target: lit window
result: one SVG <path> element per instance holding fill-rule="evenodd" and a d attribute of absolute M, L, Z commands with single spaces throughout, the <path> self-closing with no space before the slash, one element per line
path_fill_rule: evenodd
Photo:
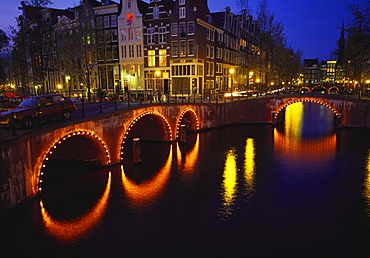
<path fill-rule="evenodd" d="M 164 50 L 159 50 L 159 66 L 166 66 L 167 64 L 167 52 L 164 48 Z"/>
<path fill-rule="evenodd" d="M 148 66 L 155 66 L 155 50 L 148 50 Z"/>
<path fill-rule="evenodd" d="M 185 0 L 179 0 L 179 5 L 185 5 Z"/>

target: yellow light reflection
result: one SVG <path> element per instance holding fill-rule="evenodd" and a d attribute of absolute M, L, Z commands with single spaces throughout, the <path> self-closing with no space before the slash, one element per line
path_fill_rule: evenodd
<path fill-rule="evenodd" d="M 129 200 L 132 205 L 139 206 L 148 206 L 161 195 L 169 178 L 170 173 L 171 169 L 172 159 L 172 147 L 171 145 L 169 155 L 164 165 L 160 170 L 155 177 L 148 181 L 144 182 L 139 185 L 132 181 L 126 176 L 124 171 L 123 166 L 121 166 L 122 174 L 122 184 Z"/>
<path fill-rule="evenodd" d="M 91 229 L 97 225 L 103 216 L 109 199 L 109 195 L 111 187 L 111 172 L 109 172 L 109 176 L 105 190 L 102 196 L 91 210 L 86 214 L 76 219 L 66 221 L 62 221 L 52 218 L 50 214 L 46 210 L 42 200 L 40 200 L 41 213 L 44 225 L 48 235 L 52 236 L 59 241 L 66 244 L 73 242 L 79 239 L 88 233 Z"/>
<path fill-rule="evenodd" d="M 302 130 L 303 122 L 304 105 L 303 102 L 297 102 L 286 107 L 285 122 L 285 132 L 286 136 L 295 139 L 301 139 Z M 298 140 L 296 144 L 299 144 Z"/>
<path fill-rule="evenodd" d="M 235 149 L 231 149 L 226 153 L 225 164 L 223 173 L 222 192 L 222 209 L 221 213 L 223 216 L 225 218 L 233 214 L 233 207 L 235 199 L 237 192 L 237 157 Z"/>
<path fill-rule="evenodd" d="M 366 169 L 366 174 L 364 186 L 364 192 L 365 198 L 367 202 L 368 207 L 367 210 L 367 214 L 370 218 L 370 150 L 369 148 L 368 153 Z"/>
<path fill-rule="evenodd" d="M 285 132 L 281 133 L 276 129 L 274 129 L 274 141 L 275 155 L 279 156 L 279 160 L 290 164 L 290 166 L 295 166 L 300 164 L 312 167 L 315 166 L 319 167 L 324 165 L 334 158 L 336 150 L 336 134 L 332 134 L 323 138 L 317 139 L 306 139 L 302 138 L 303 115 L 304 111 L 304 106 L 303 102 L 297 102 L 286 107 L 285 128 Z"/>
<path fill-rule="evenodd" d="M 245 186 L 246 190 L 249 194 L 254 190 L 255 172 L 255 144 L 254 139 L 250 138 L 249 137 L 246 141 L 244 157 L 244 170 Z"/>

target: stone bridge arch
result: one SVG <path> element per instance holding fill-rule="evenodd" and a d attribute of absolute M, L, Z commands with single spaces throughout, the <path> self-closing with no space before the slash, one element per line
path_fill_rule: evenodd
<path fill-rule="evenodd" d="M 327 84 L 323 83 L 325 84 L 318 84 L 304 85 L 300 87 L 299 88 L 299 92 L 300 92 L 305 89 L 309 92 L 309 93 L 314 91 L 317 88 L 321 88 L 326 91 L 324 93 L 329 94 L 332 89 L 336 89 L 337 92 L 341 91 L 340 90 L 338 86 L 336 85 L 331 84 Z"/>
<path fill-rule="evenodd" d="M 79 129 L 64 135 L 56 141 L 52 142 L 43 152 L 40 157 L 41 162 L 38 168 L 37 188 L 38 192 L 42 192 L 44 179 L 46 175 L 48 167 L 53 159 L 64 159 L 84 161 L 93 163 L 102 166 L 106 166 L 111 164 L 111 156 L 107 145 L 97 133 L 90 130 Z M 73 149 L 68 147 L 73 144 Z"/>
<path fill-rule="evenodd" d="M 286 107 L 292 104 L 299 102 L 305 102 L 316 103 L 324 106 L 332 110 L 335 116 L 337 126 L 340 126 L 341 119 L 342 117 L 342 113 L 333 105 L 328 101 L 326 99 L 316 98 L 308 98 L 304 97 L 306 98 L 295 98 L 291 99 L 291 98 L 282 99 L 281 103 L 278 104 L 276 108 L 272 110 L 272 123 L 274 124 L 278 122 L 283 118 L 285 111 Z"/>
<path fill-rule="evenodd" d="M 156 111 L 145 111 L 138 115 L 133 119 L 132 119 L 124 133 L 121 141 L 120 160 L 123 161 L 125 152 L 125 147 L 129 138 L 143 138 L 154 140 L 168 141 L 169 142 L 173 140 L 173 136 L 171 128 L 171 125 L 169 121 L 165 116 L 160 113 Z M 139 123 L 149 119 L 154 117 L 155 121 L 154 122 L 158 124 L 156 130 L 163 131 L 156 135 L 160 137 L 154 137 L 150 134 L 140 134 L 134 131 L 135 127 L 137 127 Z M 153 123 L 150 124 L 153 125 Z"/>
<path fill-rule="evenodd" d="M 199 119 L 197 113 L 191 108 L 185 108 L 181 113 L 177 121 L 176 126 L 176 138 L 179 138 L 180 129 L 181 125 L 185 125 L 185 129 L 191 131 L 198 131 L 199 129 Z"/>

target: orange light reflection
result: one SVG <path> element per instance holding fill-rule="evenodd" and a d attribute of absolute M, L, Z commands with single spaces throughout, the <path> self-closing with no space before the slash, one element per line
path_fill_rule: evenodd
<path fill-rule="evenodd" d="M 194 171 L 195 165 L 197 164 L 199 152 L 199 134 L 197 134 L 196 142 L 195 143 L 192 149 L 186 155 L 185 159 L 185 163 L 183 164 L 182 171 L 186 174 L 192 174 Z M 181 157 L 181 154 L 180 155 Z"/>
<path fill-rule="evenodd" d="M 171 145 L 169 155 L 164 165 L 157 174 L 154 178 L 149 181 L 144 182 L 139 185 L 129 179 L 125 174 L 123 166 L 121 166 L 122 173 L 122 184 L 129 200 L 133 205 L 138 206 L 148 206 L 161 195 L 168 180 L 170 174 L 172 162 L 172 147 Z"/>
<path fill-rule="evenodd" d="M 304 111 L 304 107 L 303 102 L 298 102 L 286 107 L 286 115 L 284 129 L 285 133 L 281 133 L 276 129 L 274 129 L 274 141 L 275 155 L 279 156 L 281 160 L 284 160 L 294 166 L 296 164 L 305 164 L 309 166 L 323 166 L 328 163 L 328 161 L 334 157 L 336 150 L 336 134 L 332 134 L 320 139 L 306 139 L 302 138 L 302 127 Z"/>
<path fill-rule="evenodd" d="M 367 202 L 368 207 L 367 210 L 367 214 L 370 218 L 370 150 L 369 148 L 368 153 L 366 168 L 366 175 L 364 185 L 364 195 Z"/>
<path fill-rule="evenodd" d="M 111 172 L 109 172 L 109 176 L 105 190 L 102 196 L 91 210 L 86 214 L 76 219 L 71 220 L 67 221 L 62 221 L 52 218 L 50 214 L 46 210 L 42 200 L 40 200 L 41 213 L 44 225 L 48 234 L 63 243 L 70 243 L 75 241 L 79 239 L 88 233 L 93 227 L 97 225 L 103 216 L 105 210 L 109 199 L 109 195 L 111 186 Z"/>

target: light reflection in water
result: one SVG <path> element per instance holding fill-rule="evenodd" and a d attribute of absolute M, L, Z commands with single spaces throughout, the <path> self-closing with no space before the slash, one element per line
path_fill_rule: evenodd
<path fill-rule="evenodd" d="M 230 149 L 226 154 L 223 174 L 222 189 L 222 208 L 220 213 L 224 219 L 232 215 L 234 203 L 237 192 L 237 170 L 238 172 L 237 163 L 237 157 L 235 149 Z"/>
<path fill-rule="evenodd" d="M 139 207 L 150 206 L 162 193 L 168 181 L 170 175 L 172 160 L 172 145 L 171 145 L 169 154 L 167 159 L 165 163 L 158 173 L 151 180 L 147 181 L 137 184 L 128 178 L 125 173 L 123 166 L 121 166 L 122 182 L 123 187 L 131 204 Z"/>
<path fill-rule="evenodd" d="M 301 139 L 302 133 L 303 120 L 304 110 L 304 106 L 303 102 L 297 102 L 286 107 L 285 120 L 284 124 L 285 128 L 285 133 L 287 137 L 292 138 L 297 140 Z M 299 145 L 299 141 L 296 141 L 295 144 Z"/>
<path fill-rule="evenodd" d="M 255 144 L 254 139 L 250 138 L 249 137 L 246 141 L 244 157 L 244 172 L 245 184 L 246 192 L 249 196 L 250 195 L 254 189 L 255 173 Z"/>
<path fill-rule="evenodd" d="M 367 202 L 367 214 L 370 218 L 370 150 L 369 148 L 368 153 L 366 168 L 366 175 L 364 188 L 364 192 L 365 198 Z"/>
<path fill-rule="evenodd" d="M 304 111 L 304 106 L 302 102 L 297 102 L 287 107 L 284 128 L 284 134 L 275 128 L 274 131 L 274 141 L 275 155 L 278 156 L 280 161 L 289 164 L 290 167 L 298 166 L 323 167 L 327 164 L 334 158 L 336 150 L 336 134 L 332 132 L 329 136 L 307 139 L 302 137 L 302 131 Z"/>
<path fill-rule="evenodd" d="M 91 210 L 86 214 L 78 218 L 71 220 L 66 221 L 62 221 L 55 219 L 47 212 L 45 208 L 42 200 L 40 200 L 41 213 L 44 225 L 48 234 L 56 239 L 62 243 L 66 244 L 71 243 L 80 239 L 84 236 L 97 225 L 103 216 L 109 199 L 109 195 L 111 187 L 111 173 L 110 171 L 106 187 L 102 196 Z"/>
<path fill-rule="evenodd" d="M 188 175 L 193 173 L 198 160 L 199 152 L 199 134 L 197 134 L 196 140 L 194 145 L 190 151 L 186 154 L 185 159 L 183 162 L 180 147 L 178 142 L 177 144 L 177 157 L 178 165 L 180 169 L 184 174 L 188 174 Z"/>

